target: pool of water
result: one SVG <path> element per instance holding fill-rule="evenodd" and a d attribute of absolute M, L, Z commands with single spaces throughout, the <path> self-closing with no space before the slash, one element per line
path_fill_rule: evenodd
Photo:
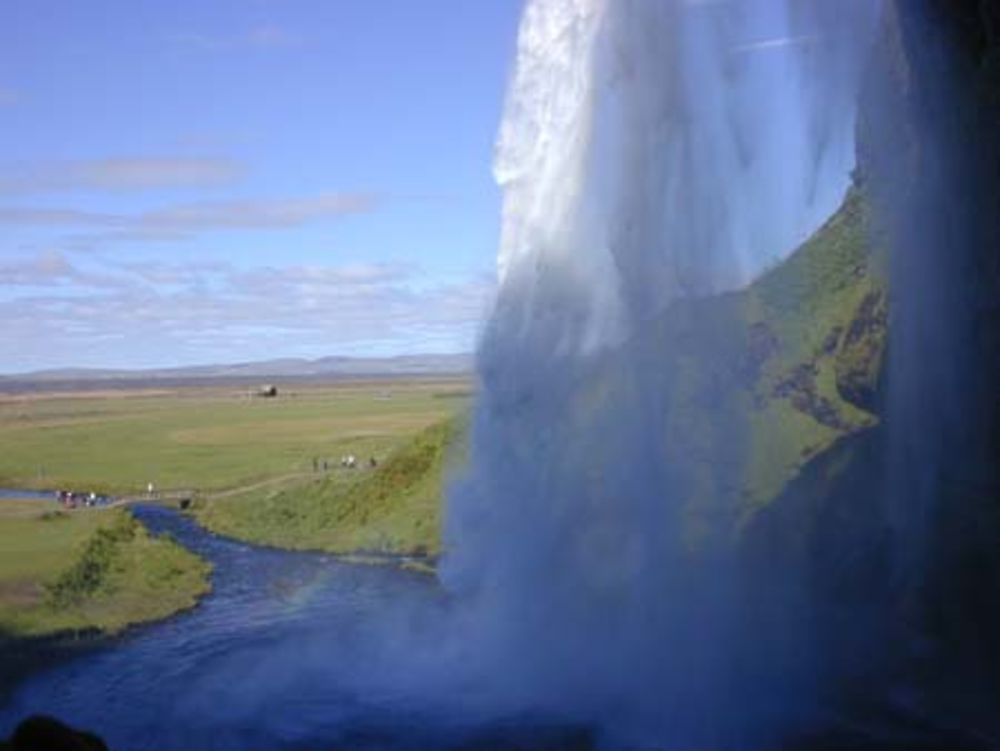
<path fill-rule="evenodd" d="M 145 749 L 326 749 L 581 748 L 583 735 L 501 704 L 491 693 L 490 680 L 454 649 L 439 627 L 450 605 L 433 578 L 392 567 L 351 565 L 328 556 L 257 548 L 211 535 L 175 511 L 141 506 L 135 513 L 156 533 L 168 533 L 214 564 L 213 592 L 197 609 L 156 625 L 139 628 L 119 639 L 35 675 L 17 687 L 0 714 L 0 733 L 8 733 L 25 715 L 50 713 L 73 725 L 98 732 L 115 749 L 138 751 Z"/>

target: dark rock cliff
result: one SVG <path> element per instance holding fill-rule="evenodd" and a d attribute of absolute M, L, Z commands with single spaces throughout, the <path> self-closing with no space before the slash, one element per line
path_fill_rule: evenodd
<path fill-rule="evenodd" d="M 990 684 L 1000 682 L 1000 4 L 994 0 L 895 0 L 887 5 L 881 44 L 877 47 L 862 104 L 858 131 L 859 169 L 890 239 L 890 282 L 892 294 L 888 399 L 886 406 L 888 519 L 893 538 L 893 573 L 903 601 L 902 614 L 944 658 L 961 663 L 964 673 Z"/>
<path fill-rule="evenodd" d="M 885 300 L 866 298 L 853 330 L 845 333 L 837 386 L 845 398 L 879 414 L 880 427 L 848 436 L 812 460 L 775 501 L 754 519 L 745 538 L 750 557 L 778 570 L 798 570 L 814 607 L 816 634 L 830 666 L 851 690 L 876 696 L 902 691 L 917 712 L 992 734 L 1000 725 L 992 716 L 1000 693 L 1000 3 L 995 0 L 889 0 L 866 80 L 858 123 L 858 181 L 872 208 L 876 230 L 889 249 L 888 365 L 876 379 L 864 370 L 880 346 L 865 330 L 886 317 Z"/>

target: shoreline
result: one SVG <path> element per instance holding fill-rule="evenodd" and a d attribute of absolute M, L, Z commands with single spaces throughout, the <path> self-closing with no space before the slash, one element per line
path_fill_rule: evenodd
<path fill-rule="evenodd" d="M 198 609 L 214 592 L 211 569 L 207 577 L 207 589 L 195 595 L 194 601 L 160 617 L 123 623 L 120 628 L 108 629 L 96 625 L 77 628 L 62 628 L 48 633 L 20 634 L 0 631 L 0 663 L 4 668 L 0 680 L 0 707 L 4 704 L 16 690 L 34 675 L 71 660 L 107 649 L 112 649 L 127 639 L 185 616 Z M 437 579 L 438 556 L 371 551 L 339 553 L 318 549 L 297 549 L 252 542 L 216 532 L 201 524 L 195 515 L 171 507 L 168 512 L 187 518 L 207 536 L 250 547 L 257 550 L 314 556 L 340 564 L 355 566 L 385 566 L 410 574 Z M 170 537 L 171 541 L 212 568 L 214 563 L 179 540 Z M 139 518 L 132 516 L 151 538 L 159 538 L 164 535 L 155 532 Z"/>
<path fill-rule="evenodd" d="M 204 524 L 192 510 L 171 510 L 189 519 L 208 535 L 224 540 L 263 550 L 297 554 L 306 554 L 326 557 L 344 564 L 363 566 L 393 566 L 399 569 L 436 578 L 440 555 L 358 549 L 351 551 L 336 551 L 313 547 L 292 547 L 252 540 L 216 530 Z"/>
<path fill-rule="evenodd" d="M 212 563 L 175 540 L 155 533 L 129 509 L 109 509 L 100 514 L 62 511 L 55 501 L 0 501 L 0 507 L 5 513 L 2 527 L 6 546 L 0 592 L 6 593 L 0 604 L 0 645 L 11 643 L 78 641 L 99 633 L 112 635 L 178 615 L 194 607 L 213 590 Z"/>

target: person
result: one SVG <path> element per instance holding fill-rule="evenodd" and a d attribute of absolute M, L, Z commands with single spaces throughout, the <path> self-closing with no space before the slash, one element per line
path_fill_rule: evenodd
<path fill-rule="evenodd" d="M 147 495 L 152 496 L 154 492 L 154 486 L 153 482 L 149 482 L 147 486 Z"/>

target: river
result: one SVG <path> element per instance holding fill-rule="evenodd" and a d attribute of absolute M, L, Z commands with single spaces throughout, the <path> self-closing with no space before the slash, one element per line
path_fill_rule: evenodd
<path fill-rule="evenodd" d="M 394 751 L 577 751 L 592 748 L 595 735 L 576 725 L 558 710 L 526 709 L 510 658 L 501 663 L 478 641 L 467 637 L 483 627 L 463 631 L 463 614 L 431 577 L 387 565 L 360 565 L 322 554 L 290 552 L 253 546 L 213 535 L 177 511 L 158 506 L 136 506 L 133 513 L 155 534 L 168 534 L 213 564 L 212 591 L 195 609 L 162 622 L 136 628 L 41 668 L 17 686 L 0 710 L 0 738 L 9 734 L 20 720 L 40 712 L 102 735 L 113 751 L 292 750 Z M 852 748 L 896 748 L 885 740 L 906 738 L 919 748 L 976 747 L 952 732 L 941 746 L 939 730 L 880 710 L 873 716 L 848 721 Z"/>
<path fill-rule="evenodd" d="M 30 490 L 26 490 L 10 488 L 0 488 L 0 500 L 10 499 L 27 500 L 53 500 L 56 496 L 56 491 Z"/>
<path fill-rule="evenodd" d="M 112 749 L 134 751 L 146 749 L 346 749 L 515 748 L 576 745 L 579 735 L 497 709 L 491 697 L 487 713 L 475 698 L 487 689 L 456 668 L 446 642 L 414 655 L 414 644 L 428 644 L 427 634 L 440 625 L 450 603 L 432 578 L 393 567 L 350 564 L 329 556 L 258 548 L 212 535 L 172 509 L 139 506 L 135 513 L 154 533 L 167 533 L 214 564 L 213 591 L 194 611 L 139 629 L 36 674 L 18 686 L 0 713 L 0 733 L 7 734 L 27 714 L 46 713 L 100 734 Z"/>

